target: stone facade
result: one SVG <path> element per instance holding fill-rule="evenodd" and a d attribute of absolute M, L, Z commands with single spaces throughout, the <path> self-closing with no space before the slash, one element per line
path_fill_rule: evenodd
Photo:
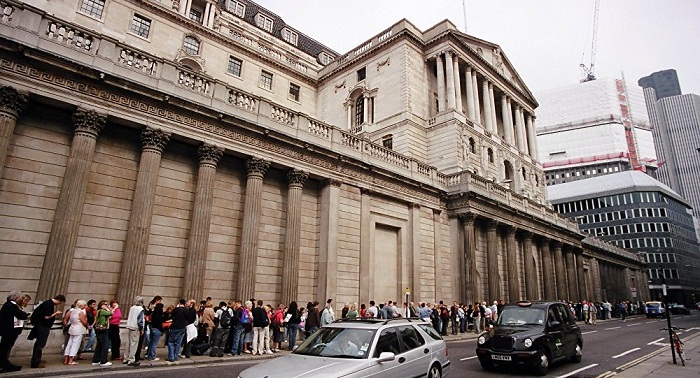
<path fill-rule="evenodd" d="M 161 295 L 168 304 L 183 296 L 211 296 L 217 300 L 258 298 L 268 303 L 335 299 L 337 303 L 400 300 L 408 287 L 414 301 L 556 299 L 579 300 L 601 296 L 596 260 L 602 256 L 623 269 L 640 270 L 640 260 L 611 245 L 586 243 L 576 224 L 556 214 L 546 199 L 542 168 L 537 161 L 533 112 L 538 104 L 498 46 L 460 32 L 447 20 L 423 32 L 404 19 L 343 56 L 315 42 L 253 2 L 238 1 L 245 7 L 241 17 L 228 10 L 234 2 L 109 0 L 3 2 L 6 16 L 0 20 L 1 118 L 4 162 L 0 184 L 0 283 L 5 290 L 20 289 L 43 299 L 62 291 L 69 298 L 117 298 L 127 303 L 133 295 Z M 106 4 L 102 14 L 85 14 L 80 5 L 87 1 Z M 252 22 L 262 15 L 273 19 L 271 33 Z M 184 17 L 194 8 L 202 10 L 202 18 Z M 294 32 L 298 45 L 282 39 Z M 131 28 L 148 20 L 148 30 Z"/>

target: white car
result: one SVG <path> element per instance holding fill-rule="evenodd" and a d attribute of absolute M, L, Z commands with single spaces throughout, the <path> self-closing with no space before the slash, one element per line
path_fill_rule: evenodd
<path fill-rule="evenodd" d="M 249 368 L 239 374 L 239 378 L 277 377 L 282 378 L 302 377 L 306 378 L 323 377 L 402 377 L 425 376 L 429 378 L 439 378 L 448 376 L 450 362 L 445 342 L 429 323 L 416 318 L 376 319 L 355 318 L 339 320 L 320 329 L 308 338 L 290 354 L 272 359 Z"/>

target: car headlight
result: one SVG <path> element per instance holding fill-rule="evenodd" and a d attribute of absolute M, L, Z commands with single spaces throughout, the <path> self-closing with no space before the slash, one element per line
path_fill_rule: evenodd
<path fill-rule="evenodd" d="M 480 336 L 478 339 L 478 344 L 482 345 L 483 344 L 485 343 L 486 339 L 484 336 Z"/>
<path fill-rule="evenodd" d="M 524 341 L 524 343 L 525 347 L 530 348 L 532 345 L 533 344 L 531 339 L 530 338 L 526 338 Z"/>

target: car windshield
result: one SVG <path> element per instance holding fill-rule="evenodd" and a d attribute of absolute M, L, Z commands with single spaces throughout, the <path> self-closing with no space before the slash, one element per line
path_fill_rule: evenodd
<path fill-rule="evenodd" d="M 545 313 L 544 309 L 528 307 L 505 307 L 499 317 L 496 325 L 514 326 L 535 325 L 544 325 L 545 321 Z"/>
<path fill-rule="evenodd" d="M 325 357 L 362 359 L 368 358 L 371 346 L 376 330 L 371 329 L 351 328 L 326 327 L 319 330 L 303 342 L 293 353 L 298 354 Z"/>

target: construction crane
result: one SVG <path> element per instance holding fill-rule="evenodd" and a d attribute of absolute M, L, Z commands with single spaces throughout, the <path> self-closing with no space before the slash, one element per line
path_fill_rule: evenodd
<path fill-rule="evenodd" d="M 584 82 L 592 81 L 596 79 L 594 72 L 595 62 L 597 43 L 597 36 L 599 13 L 600 0 L 595 0 L 594 9 L 593 28 L 591 48 L 591 56 L 590 65 L 586 66 L 583 62 L 583 56 L 580 65 L 582 70 L 583 78 L 579 81 Z"/>

